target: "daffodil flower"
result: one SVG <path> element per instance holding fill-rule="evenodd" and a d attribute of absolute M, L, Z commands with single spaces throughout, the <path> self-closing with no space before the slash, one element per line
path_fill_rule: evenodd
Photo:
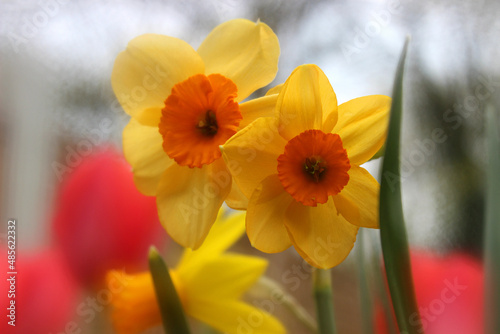
<path fill-rule="evenodd" d="M 337 105 L 337 98 L 326 76 L 316 65 L 303 65 L 295 69 L 282 88 L 276 105 L 276 116 L 259 118 L 223 145 L 223 156 L 234 172 L 235 181 L 249 200 L 246 222 L 248 236 L 253 246 L 262 251 L 270 253 L 283 251 L 293 244 L 299 254 L 312 265 L 321 268 L 331 268 L 344 260 L 353 247 L 359 227 L 378 228 L 378 204 L 379 184 L 361 165 L 372 157 L 383 145 L 386 135 L 390 97 L 378 95 L 362 97 Z"/>
<path fill-rule="evenodd" d="M 217 26 L 202 43 L 196 52 L 188 43 L 173 37 L 154 34 L 142 35 L 129 42 L 126 50 L 117 56 L 112 75 L 112 86 L 116 96 L 125 112 L 132 117 L 123 134 L 123 144 L 125 156 L 133 169 L 136 186 L 144 194 L 156 197 L 160 220 L 171 237 L 183 246 L 195 249 L 201 245 L 215 220 L 219 209 L 225 200 L 232 208 L 245 209 L 247 200 L 234 184 L 228 168 L 221 157 L 219 146 L 245 126 L 257 118 L 272 114 L 278 95 L 273 94 L 245 103 L 239 104 L 254 91 L 270 83 L 276 75 L 279 52 L 278 39 L 271 29 L 261 21 L 257 23 L 242 19 L 236 19 Z"/>
<path fill-rule="evenodd" d="M 249 332 L 271 334 L 285 333 L 285 329 L 275 317 L 241 300 L 241 296 L 262 276 L 268 264 L 266 260 L 258 257 L 224 252 L 244 234 L 244 214 L 234 214 L 227 218 L 216 222 L 203 245 L 196 251 L 186 249 L 178 265 L 169 272 L 186 314 L 225 333 L 244 333 Z M 117 334 L 133 334 L 161 324 L 161 317 L 150 272 L 123 276 L 121 272 L 111 271 L 107 277 L 110 291 L 114 292 L 112 303 L 113 309 L 111 315 Z"/>

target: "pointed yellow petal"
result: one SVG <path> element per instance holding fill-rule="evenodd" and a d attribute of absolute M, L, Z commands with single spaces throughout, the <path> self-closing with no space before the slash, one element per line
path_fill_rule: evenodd
<path fill-rule="evenodd" d="M 265 271 L 268 264 L 267 260 L 258 257 L 236 254 L 223 254 L 216 258 L 210 259 L 199 265 L 196 271 L 190 271 L 188 275 L 183 275 L 179 271 L 179 276 L 188 295 L 188 305 L 198 299 L 214 300 L 226 298 L 237 299 L 251 287 Z"/>
<path fill-rule="evenodd" d="M 280 52 L 278 38 L 266 24 L 260 22 L 256 23 L 245 19 L 236 19 L 224 23 L 214 28 L 197 50 L 199 54 L 203 59 L 206 67 L 206 74 L 219 73 L 232 80 L 238 86 L 238 102 L 243 100 L 256 90 L 269 84 L 274 78 L 277 72 L 277 65 Z"/>
<path fill-rule="evenodd" d="M 252 246 L 266 253 L 274 253 L 283 251 L 292 245 L 284 224 L 285 213 L 290 204 L 295 200 L 284 190 L 276 174 L 272 175 L 263 180 L 262 182 L 254 192 L 249 202 L 247 214 L 247 234 Z"/>
<path fill-rule="evenodd" d="M 114 92 L 121 105 L 127 114 L 134 117 L 145 110 L 152 108 L 161 109 L 173 86 L 178 83 L 197 73 L 204 73 L 204 65 L 202 60 L 193 48 L 183 41 L 172 37 L 154 34 L 146 34 L 137 37 L 130 41 L 126 50 L 120 53 L 116 58 L 111 79 Z"/>
<path fill-rule="evenodd" d="M 348 183 L 339 194 L 333 197 L 336 206 L 341 215 L 350 223 L 360 227 L 379 228 L 379 184 L 368 171 L 361 167 L 352 165 L 348 173 L 350 178 Z"/>
<path fill-rule="evenodd" d="M 339 118 L 337 123 L 332 132 L 340 135 L 344 147 L 347 151 L 350 160 L 352 164 L 360 165 L 373 157 L 382 146 L 386 137 L 391 100 L 388 96 L 375 95 L 357 98 L 347 102 L 339 106 Z"/>
<path fill-rule="evenodd" d="M 232 182 L 232 186 L 231 191 L 228 195 L 226 199 L 226 204 L 231 208 L 237 210 L 246 210 L 248 205 L 248 199 L 243 193 L 239 187 L 236 182 Z"/>
<path fill-rule="evenodd" d="M 286 331 L 282 324 L 276 318 L 264 311 L 256 308 L 244 302 L 233 300 L 200 300 L 190 305 L 188 313 L 194 318 L 200 321 L 208 324 L 219 331 L 229 334 L 255 333 L 264 334 L 284 334 Z"/>
<path fill-rule="evenodd" d="M 286 142 L 278 133 L 276 119 L 272 118 L 260 118 L 240 131 L 227 141 L 223 146 L 222 153 L 227 166 L 244 195 L 250 198 L 254 190 L 265 177 L 277 173 L 277 159 L 279 155 L 283 153 Z"/>
<path fill-rule="evenodd" d="M 358 228 L 345 220 L 342 216 L 337 213 L 333 199 L 331 197 L 328 202 L 324 204 L 320 204 L 316 207 L 306 206 L 294 201 L 290 206 L 286 213 L 285 220 L 285 224 L 290 236 L 291 241 L 301 256 L 312 265 L 322 269 L 331 268 L 339 264 L 347 257 L 354 245 L 356 238 Z"/>
<path fill-rule="evenodd" d="M 126 159 L 133 169 L 134 175 L 134 180 L 137 187 L 143 194 L 151 196 L 156 195 L 158 185 L 162 175 L 168 167 L 175 163 L 174 161 L 167 156 L 162 147 L 162 138 L 157 127 L 144 126 L 136 120 L 132 118 L 123 131 L 123 148 Z"/>
<path fill-rule="evenodd" d="M 171 237 L 182 246 L 197 249 L 203 242 L 216 219 L 218 211 L 231 189 L 231 177 L 221 158 L 209 165 L 205 165 L 201 168 L 191 168 L 174 164 L 163 174 L 158 188 L 157 199 L 157 204 L 160 220 Z"/>
<path fill-rule="evenodd" d="M 201 247 L 195 251 L 188 249 L 184 251 L 182 258 L 176 268 L 180 275 L 186 277 L 190 275 L 189 272 L 197 271 L 200 266 L 204 263 L 218 256 L 230 247 L 244 234 L 245 228 L 245 213 L 228 213 L 226 214 L 219 214 L 217 219 Z"/>
<path fill-rule="evenodd" d="M 268 95 L 245 102 L 240 105 L 240 110 L 243 118 L 240 124 L 240 129 L 245 127 L 257 119 L 261 117 L 274 117 L 276 109 L 276 104 L 278 97 L 277 93 L 276 94 Z"/>
<path fill-rule="evenodd" d="M 314 65 L 303 65 L 296 68 L 287 80 L 282 88 L 278 98 L 277 107 L 279 118 L 279 125 L 280 133 L 285 139 L 289 140 L 306 130 L 311 129 L 319 129 L 325 132 L 330 132 L 333 128 L 337 121 L 337 101 L 336 96 L 327 78 L 320 68 Z"/>

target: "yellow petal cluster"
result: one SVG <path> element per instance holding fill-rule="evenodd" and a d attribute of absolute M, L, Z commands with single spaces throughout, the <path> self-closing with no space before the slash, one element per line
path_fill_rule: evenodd
<path fill-rule="evenodd" d="M 156 196 L 160 220 L 171 237 L 183 246 L 196 249 L 202 244 L 216 218 L 219 209 L 225 200 L 234 209 L 246 209 L 247 199 L 234 183 L 228 168 L 222 158 L 198 167 L 181 166 L 166 153 L 164 139 L 159 131 L 160 122 L 165 119 L 165 105 L 174 88 L 199 75 L 207 76 L 214 75 L 221 76 L 231 85 L 236 85 L 237 93 L 234 102 L 238 102 L 242 118 L 238 130 L 260 117 L 272 115 L 278 94 L 273 93 L 255 101 L 239 103 L 257 89 L 269 84 L 276 75 L 278 59 L 280 51 L 277 37 L 266 24 L 237 18 L 217 26 L 206 38 L 197 50 L 182 40 L 172 37 L 154 34 L 145 34 L 130 41 L 126 49 L 117 56 L 112 73 L 112 87 L 117 98 L 124 110 L 131 118 L 123 133 L 124 154 L 133 169 L 136 186 L 145 195 Z M 226 105 L 224 100 L 217 100 L 207 87 L 201 87 L 207 96 L 192 96 L 199 104 Z M 216 110 L 203 110 L 208 114 L 215 113 L 211 132 L 220 120 Z M 197 119 L 193 125 L 194 129 L 199 122 L 203 125 L 203 119 Z M 186 152 L 200 148 L 183 147 Z M 178 101 L 177 97 L 169 102 L 175 106 Z M 223 87 L 219 87 L 219 91 L 225 92 Z M 170 129 L 176 124 L 168 124 Z"/>
<path fill-rule="evenodd" d="M 186 249 L 177 265 L 170 273 L 186 314 L 193 318 L 205 323 L 222 332 L 235 334 L 251 330 L 255 333 L 274 334 L 285 333 L 285 329 L 275 317 L 241 300 L 242 295 L 249 289 L 266 270 L 267 261 L 261 258 L 225 252 L 241 237 L 245 230 L 243 214 L 234 214 L 227 217 L 220 217 L 213 227 L 203 245 L 196 251 Z M 149 272 L 125 276 L 119 272 L 113 271 L 108 274 L 108 282 L 110 289 L 114 293 L 112 301 L 112 317 L 115 330 L 120 334 L 135 334 L 161 324 L 161 318 L 155 295 L 152 278 Z M 118 281 L 123 283 L 117 286 Z"/>
<path fill-rule="evenodd" d="M 386 135 L 388 116 L 391 101 L 389 97 L 380 95 L 366 96 L 338 105 L 335 93 L 325 74 L 316 65 L 303 65 L 296 68 L 279 91 L 275 117 L 261 117 L 236 134 L 223 145 L 223 156 L 242 192 L 249 198 L 246 223 L 247 234 L 253 246 L 262 251 L 270 253 L 282 251 L 293 245 L 299 254 L 312 265 L 321 268 L 331 268 L 344 260 L 353 247 L 359 227 L 378 228 L 378 206 L 379 186 L 376 180 L 360 165 L 369 160 L 383 145 Z M 302 190 L 293 188 L 296 184 L 286 184 L 280 170 L 279 160 L 284 161 L 283 155 L 293 148 L 297 152 L 310 151 L 312 155 L 294 169 L 286 170 L 288 174 L 295 173 L 298 181 L 303 181 L 313 189 L 321 189 L 324 176 L 335 169 L 342 170 L 339 175 L 348 170 L 344 178 L 346 184 L 337 184 L 334 192 L 325 185 L 327 193 L 333 193 L 324 202 L 314 196 L 308 199 L 311 205 L 304 205 L 296 193 Z M 303 142 L 301 147 L 291 147 L 302 137 L 324 138 L 337 143 L 339 154 L 346 154 L 348 162 L 342 167 L 336 166 L 336 161 L 320 162 L 314 152 L 321 152 L 321 147 L 330 143 L 309 141 Z"/>

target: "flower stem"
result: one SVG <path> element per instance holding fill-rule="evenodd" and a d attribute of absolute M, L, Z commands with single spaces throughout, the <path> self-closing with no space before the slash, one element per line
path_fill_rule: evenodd
<path fill-rule="evenodd" d="M 362 328 L 362 333 L 366 334 L 370 334 L 374 332 L 373 327 L 373 315 L 372 300 L 368 283 L 367 277 L 370 269 L 366 262 L 365 257 L 365 246 L 364 248 L 365 240 L 365 232 L 362 228 L 358 233 L 358 237 L 357 246 L 358 244 L 357 255 L 358 273 L 360 293 L 361 310 Z"/>
<path fill-rule="evenodd" d="M 314 295 L 315 299 L 319 334 L 336 334 L 334 315 L 334 311 L 332 295 L 331 278 L 329 270 L 315 269 L 313 272 L 313 277 Z"/>
<path fill-rule="evenodd" d="M 487 333 L 499 333 L 500 329 L 500 223 L 500 182 L 500 133 L 499 129 L 500 123 L 500 118 L 496 109 L 490 104 L 486 110 L 486 123 L 488 150 L 487 183 L 485 234 L 485 252 L 484 254 L 486 271 L 485 278 L 485 293 L 486 325 Z"/>

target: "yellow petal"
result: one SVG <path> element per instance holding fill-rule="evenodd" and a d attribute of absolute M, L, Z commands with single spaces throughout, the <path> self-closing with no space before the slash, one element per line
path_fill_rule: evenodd
<path fill-rule="evenodd" d="M 280 154 L 283 154 L 286 142 L 278 133 L 276 122 L 276 118 L 259 118 L 248 126 L 237 133 L 224 144 L 222 151 L 223 156 L 233 177 L 245 196 L 249 198 L 255 189 L 264 178 L 270 175 L 277 173 L 277 159 Z"/>
<path fill-rule="evenodd" d="M 154 108 L 149 108 L 142 111 L 136 114 L 134 118 L 140 123 L 144 125 L 145 125 L 158 128 L 159 126 L 160 120 L 161 118 L 162 108 L 156 107 L 152 107 Z"/>
<path fill-rule="evenodd" d="M 274 117 L 276 108 L 276 104 L 278 97 L 277 93 L 272 95 L 268 95 L 245 102 L 240 105 L 240 110 L 243 117 L 242 121 L 240 123 L 240 129 L 245 127 L 257 119 L 261 117 Z"/>
<path fill-rule="evenodd" d="M 167 156 L 162 147 L 162 138 L 157 127 L 144 126 L 136 120 L 132 118 L 123 131 L 123 146 L 124 154 L 129 164 L 132 166 L 134 174 L 134 180 L 137 187 L 143 194 L 151 196 L 156 195 L 158 185 L 162 175 L 168 167 L 175 163 L 174 161 Z"/>
<path fill-rule="evenodd" d="M 243 193 L 239 187 L 236 182 L 232 182 L 232 186 L 231 191 L 228 195 L 226 199 L 226 204 L 231 208 L 235 210 L 246 210 L 248 206 L 248 199 Z"/>
<path fill-rule="evenodd" d="M 269 84 L 274 78 L 277 72 L 277 65 L 280 52 L 278 38 L 268 26 L 260 21 L 256 23 L 245 19 L 236 19 L 224 23 L 214 28 L 197 50 L 199 54 L 203 59 L 206 67 L 206 74 L 219 73 L 232 80 L 238 86 L 238 102 L 243 100 L 256 90 Z"/>
<path fill-rule="evenodd" d="M 379 228 L 379 184 L 368 171 L 361 167 L 352 165 L 348 173 L 350 178 L 348 184 L 344 187 L 340 193 L 333 197 L 336 206 L 341 215 L 350 223 L 360 227 Z"/>
<path fill-rule="evenodd" d="M 282 324 L 273 316 L 264 311 L 243 302 L 234 300 L 212 300 L 199 300 L 191 305 L 188 312 L 192 317 L 200 321 L 208 324 L 219 331 L 229 334 L 255 333 L 264 334 L 284 334 L 286 331 Z"/>
<path fill-rule="evenodd" d="M 283 251 L 292 245 L 284 224 L 285 213 L 290 204 L 295 200 L 284 190 L 276 174 L 265 178 L 252 195 L 250 199 L 247 214 L 247 234 L 252 246 L 266 253 L 274 253 Z"/>
<path fill-rule="evenodd" d="M 389 97 L 381 95 L 374 95 L 357 98 L 342 104 L 339 107 L 339 118 L 337 123 L 332 132 L 339 134 L 342 140 L 344 148 L 346 149 L 351 163 L 359 165 L 367 161 L 374 156 L 384 143 L 386 136 L 391 99 Z"/>
<path fill-rule="evenodd" d="M 186 277 L 190 276 L 190 273 L 197 271 L 200 266 L 204 263 L 218 256 L 234 244 L 245 232 L 245 213 L 222 214 L 220 212 L 217 220 L 210 231 L 203 244 L 195 251 L 186 248 L 183 255 L 176 268 L 176 270 L 181 276 Z"/>
<path fill-rule="evenodd" d="M 303 65 L 296 68 L 292 73 L 283 86 L 279 95 L 276 107 L 279 115 L 279 125 L 280 133 L 285 139 L 289 140 L 306 130 L 311 129 L 319 129 L 325 132 L 330 132 L 333 128 L 337 121 L 337 101 L 336 96 L 327 78 L 320 68 L 314 65 Z"/>
<path fill-rule="evenodd" d="M 161 109 L 173 86 L 178 83 L 197 73 L 204 73 L 204 65 L 202 59 L 190 45 L 183 41 L 172 37 L 154 34 L 146 34 L 137 37 L 130 41 L 126 50 L 120 53 L 116 58 L 111 79 L 114 92 L 125 112 L 133 117 L 147 109 Z"/>
<path fill-rule="evenodd" d="M 183 283 L 184 288 L 187 294 L 187 306 L 199 299 L 214 300 L 226 298 L 238 299 L 244 293 L 264 274 L 268 264 L 267 260 L 258 257 L 236 254 L 223 254 L 214 259 L 208 260 L 200 264 L 197 271 L 192 271 L 187 275 L 179 276 Z"/>
<path fill-rule="evenodd" d="M 358 228 L 350 223 L 337 213 L 333 199 L 331 197 L 328 202 L 324 204 L 320 204 L 316 207 L 310 207 L 294 201 L 290 206 L 285 215 L 285 224 L 290 236 L 292 242 L 296 249 L 303 258 L 312 265 L 324 269 L 331 268 L 339 264 L 347 257 L 354 245 L 356 238 Z"/>
<path fill-rule="evenodd" d="M 209 165 L 205 165 L 201 168 L 191 168 L 174 164 L 163 174 L 158 188 L 157 199 L 157 204 L 160 220 L 171 237 L 182 246 L 197 249 L 203 242 L 216 219 L 219 210 L 231 188 L 231 177 L 221 158 Z"/>
<path fill-rule="evenodd" d="M 161 324 L 161 314 L 156 299 L 152 278 L 149 272 L 146 272 L 134 275 L 126 275 L 125 273 L 117 271 L 110 271 L 106 277 L 108 289 L 113 295 L 111 302 L 112 308 L 111 317 L 115 331 L 120 334 L 139 334 L 150 328 Z"/>

